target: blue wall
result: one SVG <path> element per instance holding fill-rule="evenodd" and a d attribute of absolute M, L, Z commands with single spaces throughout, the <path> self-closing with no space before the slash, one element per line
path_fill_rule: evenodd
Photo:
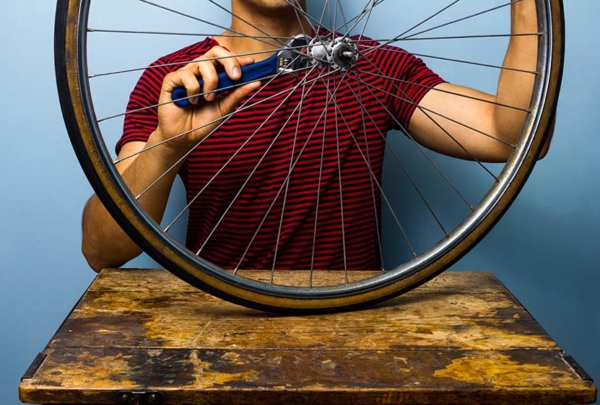
<path fill-rule="evenodd" d="M 38 352 L 43 348 L 94 276 L 79 252 L 81 209 L 91 190 L 78 165 L 67 138 L 59 109 L 54 80 L 52 47 L 54 5 L 52 1 L 33 0 L 3 1 L 0 22 L 3 56 L 1 65 L 0 149 L 3 153 L 0 163 L 0 241 L 0 405 L 18 404 L 17 387 L 20 377 Z M 600 60 L 596 38 L 600 35 L 597 17 L 600 13 L 600 3 L 595 0 L 565 0 L 568 41 L 564 84 L 554 141 L 549 156 L 538 164 L 532 177 L 510 211 L 483 242 L 454 268 L 492 271 L 503 281 L 565 350 L 576 358 L 596 381 L 600 383 L 600 273 L 598 269 L 600 261 L 600 162 L 597 155 L 600 148 L 600 80 L 595 76 Z M 148 259 L 139 259 L 136 265 L 148 265 Z"/>

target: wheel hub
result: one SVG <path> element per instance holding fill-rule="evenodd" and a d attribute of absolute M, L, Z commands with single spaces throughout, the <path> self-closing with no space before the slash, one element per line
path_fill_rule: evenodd
<path fill-rule="evenodd" d="M 313 64 L 323 67 L 331 66 L 337 69 L 347 70 L 353 67 L 357 62 L 359 53 L 356 44 L 349 39 L 345 38 L 336 38 L 332 40 L 319 38 L 313 39 L 309 45 L 309 54 L 312 60 Z"/>

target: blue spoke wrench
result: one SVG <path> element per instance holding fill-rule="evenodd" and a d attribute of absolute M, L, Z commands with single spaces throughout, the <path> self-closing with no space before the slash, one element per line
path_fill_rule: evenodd
<path fill-rule="evenodd" d="M 306 54 L 302 54 L 302 50 L 308 46 L 311 38 L 304 34 L 299 34 L 291 38 L 279 52 L 265 60 L 242 67 L 241 72 L 241 78 L 234 81 L 224 72 L 218 75 L 219 80 L 217 94 L 230 90 L 235 87 L 254 81 L 260 80 L 273 75 L 279 72 L 290 73 L 294 73 L 309 66 L 310 62 Z M 186 107 L 192 105 L 189 101 L 189 95 L 184 87 L 177 87 L 172 94 L 172 99 L 175 104 L 180 107 Z M 201 91 L 202 92 L 203 80 L 199 80 Z"/>

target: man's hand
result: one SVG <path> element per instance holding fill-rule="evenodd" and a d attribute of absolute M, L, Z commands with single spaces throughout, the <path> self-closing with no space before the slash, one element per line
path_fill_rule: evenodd
<path fill-rule="evenodd" d="M 236 57 L 223 47 L 216 46 L 204 55 L 178 70 L 167 75 L 164 79 L 159 100 L 158 117 L 158 127 L 152 135 L 155 142 L 165 142 L 165 146 L 181 151 L 186 152 L 193 148 L 204 138 L 214 130 L 222 119 L 232 112 L 237 105 L 251 92 L 257 90 L 261 82 L 252 82 L 236 88 L 221 97 L 215 93 L 218 86 L 218 69 L 222 67 L 229 77 L 233 80 L 239 80 L 241 76 L 241 68 L 255 61 L 249 57 Z M 184 87 L 189 95 L 197 95 L 188 99 L 192 105 L 186 108 L 181 108 L 172 103 L 172 92 L 179 87 Z M 200 88 L 199 77 L 203 80 L 203 89 Z"/>

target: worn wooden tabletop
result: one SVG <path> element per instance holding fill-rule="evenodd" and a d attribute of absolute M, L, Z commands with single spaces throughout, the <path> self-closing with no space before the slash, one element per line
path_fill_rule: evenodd
<path fill-rule="evenodd" d="M 566 355 L 503 285 L 492 274 L 476 272 L 448 272 L 416 290 L 368 310 L 314 316 L 287 316 L 264 313 L 226 303 L 196 290 L 163 270 L 104 270 L 93 283 L 45 349 L 26 372 L 20 385 L 20 397 L 23 402 L 47 404 L 262 404 L 512 404 L 573 404 L 594 403 L 597 388 L 575 361 Z"/>

